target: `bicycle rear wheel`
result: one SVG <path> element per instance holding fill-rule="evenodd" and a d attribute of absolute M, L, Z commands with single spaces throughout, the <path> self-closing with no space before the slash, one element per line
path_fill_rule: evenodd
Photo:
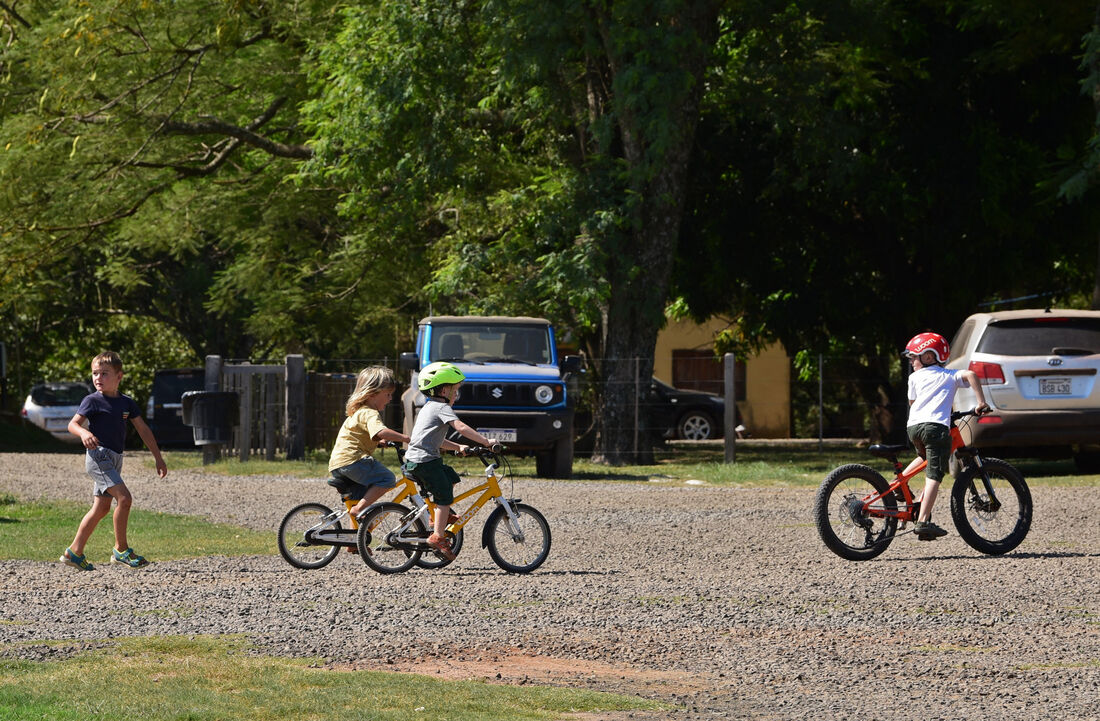
<path fill-rule="evenodd" d="M 421 558 L 421 551 L 394 546 L 390 537 L 403 528 L 402 518 L 413 510 L 399 504 L 389 502 L 372 505 L 360 521 L 357 533 L 357 546 L 363 562 L 378 573 L 389 574 L 403 572 L 412 567 Z M 426 536 L 425 528 L 419 518 L 415 518 L 407 528 L 406 535 Z"/>
<path fill-rule="evenodd" d="M 886 494 L 870 508 L 863 507 L 867 498 L 887 492 L 889 484 L 876 470 L 861 464 L 848 464 L 833 470 L 823 481 L 817 492 L 814 508 L 814 519 L 820 536 L 827 547 L 841 557 L 850 560 L 869 560 L 884 552 L 893 539 L 897 525 L 897 501 L 893 494 Z"/>
<path fill-rule="evenodd" d="M 969 466 L 955 481 L 951 495 L 951 512 L 956 529 L 965 542 L 980 552 L 991 555 L 1000 555 L 1015 549 L 1026 537 L 1032 521 L 1032 501 L 1029 489 L 1021 473 L 1011 464 L 997 458 L 984 458 L 982 467 Z"/>
<path fill-rule="evenodd" d="M 290 510 L 284 517 L 279 526 L 277 539 L 280 555 L 291 565 L 301 569 L 318 569 L 330 563 L 339 552 L 339 547 L 327 544 L 321 545 L 312 543 L 306 539 L 306 532 L 316 526 L 321 526 L 326 530 L 341 530 L 338 519 L 322 526 L 324 519 L 334 515 L 333 511 L 320 503 L 304 503 Z"/>
<path fill-rule="evenodd" d="M 512 507 L 518 519 L 514 524 L 503 507 L 498 507 L 487 519 L 485 527 L 485 543 L 490 556 L 499 567 L 513 573 L 528 573 L 539 567 L 548 557 L 551 544 L 551 533 L 548 523 L 543 515 L 533 507 L 519 503 L 513 503 Z"/>

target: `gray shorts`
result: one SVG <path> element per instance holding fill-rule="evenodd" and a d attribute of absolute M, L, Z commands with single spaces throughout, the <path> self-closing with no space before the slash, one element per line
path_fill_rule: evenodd
<path fill-rule="evenodd" d="M 85 467 L 87 474 L 94 480 L 94 496 L 108 496 L 108 489 L 117 485 L 125 485 L 121 475 L 123 455 L 101 446 L 93 450 L 87 450 Z"/>

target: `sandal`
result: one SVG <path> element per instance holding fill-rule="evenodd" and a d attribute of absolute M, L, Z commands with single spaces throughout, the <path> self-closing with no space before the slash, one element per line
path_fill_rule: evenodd
<path fill-rule="evenodd" d="M 134 549 L 128 548 L 121 552 L 113 549 L 112 554 L 111 563 L 121 564 L 133 568 L 140 568 L 149 565 L 149 561 L 132 550 Z"/>
<path fill-rule="evenodd" d="M 68 547 L 58 561 L 82 571 L 95 571 L 94 565 L 87 561 L 84 555 L 76 555 L 73 551 Z"/>
<path fill-rule="evenodd" d="M 435 550 L 439 555 L 450 561 L 454 561 L 457 557 L 452 550 L 449 540 L 445 537 L 432 533 L 427 540 L 427 544 Z"/>

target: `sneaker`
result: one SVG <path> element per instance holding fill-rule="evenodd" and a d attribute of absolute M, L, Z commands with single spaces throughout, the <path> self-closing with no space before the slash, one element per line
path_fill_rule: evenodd
<path fill-rule="evenodd" d="M 921 541 L 930 541 L 948 535 L 948 532 L 931 521 L 918 521 L 913 524 L 913 531 Z"/>
<path fill-rule="evenodd" d="M 123 553 L 113 549 L 111 562 L 134 568 L 140 568 L 149 565 L 149 561 L 134 552 L 132 548 L 127 548 Z"/>
<path fill-rule="evenodd" d="M 95 570 L 94 565 L 87 561 L 84 555 L 77 555 L 71 551 L 71 547 L 67 549 L 59 559 L 60 562 L 83 571 L 91 571 Z"/>

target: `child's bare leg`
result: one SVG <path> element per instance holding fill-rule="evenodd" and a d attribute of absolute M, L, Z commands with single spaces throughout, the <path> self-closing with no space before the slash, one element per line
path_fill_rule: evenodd
<path fill-rule="evenodd" d="M 918 521 L 927 521 L 930 519 L 931 511 L 936 499 L 941 482 L 937 480 L 926 479 L 923 491 L 921 495 L 921 504 Z"/>
<path fill-rule="evenodd" d="M 441 537 L 445 537 L 447 522 L 450 515 L 450 506 L 437 505 L 435 511 L 434 524 L 433 528 L 434 534 Z"/>
<path fill-rule="evenodd" d="M 351 515 L 356 516 L 383 496 L 388 491 L 392 489 L 374 485 L 370 487 L 364 496 L 350 511 Z"/>
<path fill-rule="evenodd" d="M 101 519 L 109 513 L 112 500 L 111 496 L 94 496 L 92 505 L 79 524 L 78 528 L 70 549 L 75 556 L 83 556 L 85 545 Z"/>
<path fill-rule="evenodd" d="M 128 518 L 132 504 L 132 496 L 125 484 L 118 484 L 108 488 L 107 492 L 116 500 L 116 506 L 113 517 L 113 521 L 115 540 L 115 549 L 121 553 L 129 547 L 127 536 Z"/>

